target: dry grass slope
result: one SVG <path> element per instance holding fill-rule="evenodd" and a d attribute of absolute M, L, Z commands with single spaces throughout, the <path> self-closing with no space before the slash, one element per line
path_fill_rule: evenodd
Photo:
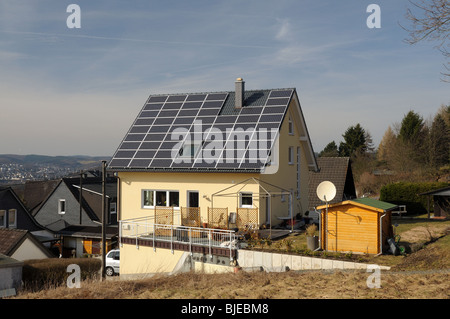
<path fill-rule="evenodd" d="M 372 273 L 361 271 L 348 271 L 326 272 L 319 271 L 274 273 L 256 272 L 251 273 L 242 271 L 235 274 L 211 274 L 187 273 L 170 276 L 160 276 L 141 280 L 127 281 L 116 278 L 102 282 L 90 280 L 81 283 L 81 288 L 68 289 L 65 285 L 36 292 L 23 292 L 15 298 L 36 299 L 57 299 L 61 298 L 70 299 L 200 299 L 410 299 L 450 299 L 450 236 L 448 236 L 448 222 L 444 222 L 446 228 L 434 234 L 431 242 L 422 243 L 422 248 L 406 256 L 381 256 L 372 258 L 369 263 L 382 264 L 390 258 L 395 257 L 396 261 L 390 271 L 381 272 L 381 288 L 368 288 L 367 281 Z M 408 236 L 429 233 L 415 231 L 408 233 L 406 229 L 404 239 Z"/>

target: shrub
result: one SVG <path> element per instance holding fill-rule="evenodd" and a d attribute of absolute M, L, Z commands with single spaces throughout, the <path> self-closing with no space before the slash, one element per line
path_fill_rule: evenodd
<path fill-rule="evenodd" d="M 310 237 L 313 237 L 314 236 L 317 229 L 317 226 L 314 224 L 309 224 L 311 225 L 307 226 L 306 231 L 306 235 Z"/>
<path fill-rule="evenodd" d="M 67 259 L 49 258 L 51 259 L 32 260 L 28 260 L 24 262 L 22 277 L 24 285 L 24 289 L 35 291 L 47 288 L 60 286 L 66 284 L 67 279 L 71 272 L 67 272 L 68 265 L 73 264 L 80 266 L 81 274 L 81 280 L 92 279 L 97 277 L 101 269 L 101 260 L 96 258 L 71 258 Z"/>
<path fill-rule="evenodd" d="M 427 196 L 420 195 L 418 194 L 449 186 L 449 184 L 440 182 L 430 183 L 432 182 L 418 183 L 400 182 L 398 183 L 390 184 L 382 187 L 380 191 L 380 200 L 399 205 L 406 205 L 407 213 L 410 214 L 423 214 L 427 212 L 428 199 Z"/>

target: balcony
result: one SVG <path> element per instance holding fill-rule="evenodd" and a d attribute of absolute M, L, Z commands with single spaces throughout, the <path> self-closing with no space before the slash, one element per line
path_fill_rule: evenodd
<path fill-rule="evenodd" d="M 172 251 L 177 250 L 187 251 L 191 253 L 199 253 L 222 256 L 229 256 L 231 261 L 235 259 L 236 255 L 236 250 L 237 238 L 234 230 L 210 228 L 203 228 L 195 226 L 173 225 L 174 214 L 166 211 L 165 219 L 169 223 L 155 223 L 155 220 L 163 221 L 162 217 L 158 218 L 155 216 L 124 220 L 119 221 L 119 240 L 121 248 L 125 244 L 131 244 L 137 247 L 141 246 L 149 246 L 156 250 L 156 248 L 164 248 Z M 179 214 L 178 219 L 184 219 Z"/>

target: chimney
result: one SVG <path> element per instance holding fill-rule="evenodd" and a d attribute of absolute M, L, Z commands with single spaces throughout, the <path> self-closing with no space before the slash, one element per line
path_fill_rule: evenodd
<path fill-rule="evenodd" d="M 242 108 L 244 103 L 244 85 L 245 83 L 242 78 L 237 78 L 235 82 L 235 108 Z"/>

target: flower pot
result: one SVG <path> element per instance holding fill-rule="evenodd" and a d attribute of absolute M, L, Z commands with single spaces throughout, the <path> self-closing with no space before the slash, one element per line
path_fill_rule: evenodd
<path fill-rule="evenodd" d="M 310 250 L 316 250 L 319 246 L 319 240 L 318 236 L 307 236 L 307 248 Z"/>

